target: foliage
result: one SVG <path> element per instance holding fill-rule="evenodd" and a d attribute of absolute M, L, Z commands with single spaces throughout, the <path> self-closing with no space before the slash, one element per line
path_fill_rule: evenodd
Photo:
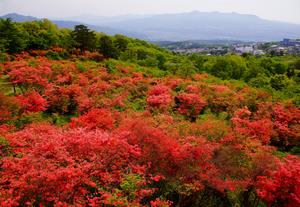
<path fill-rule="evenodd" d="M 25 112 L 37 112 L 46 110 L 46 109 L 48 105 L 47 101 L 38 93 L 36 92 L 31 92 L 23 95 L 18 96 L 17 98 L 20 103 L 21 111 Z"/>
<path fill-rule="evenodd" d="M 154 108 L 165 110 L 169 108 L 171 103 L 172 103 L 172 97 L 170 93 L 170 89 L 166 86 L 162 86 L 158 85 L 151 89 L 147 98 L 147 102 L 150 107 L 156 109 Z"/>
<path fill-rule="evenodd" d="M 20 32 L 24 42 L 20 44 L 0 44 L 6 52 L 0 67 L 0 206 L 7 206 L 254 206 L 299 206 L 299 188 L 300 108 L 295 104 L 299 99 L 299 58 L 293 57 L 216 56 L 206 57 L 199 55 L 184 56 L 171 53 L 152 44 L 120 35 L 113 36 L 97 33 L 93 37 L 93 46 L 78 40 L 70 30 L 59 29 L 48 20 L 20 23 L 8 22 L 6 32 Z M 83 26 L 84 35 L 94 33 Z"/>
<path fill-rule="evenodd" d="M 89 30 L 85 25 L 76 25 L 73 32 L 72 33 L 73 38 L 75 42 L 75 47 L 80 49 L 81 52 L 83 52 L 86 50 L 90 50 L 94 47 L 96 40 L 96 38 L 94 32 Z"/>
<path fill-rule="evenodd" d="M 300 168 L 299 162 L 299 158 L 291 156 L 284 159 L 284 162 L 280 163 L 277 170 L 273 172 L 269 171 L 266 176 L 262 176 L 258 177 L 257 190 L 260 197 L 268 202 L 271 206 L 296 206 L 300 205 L 299 197 L 300 193 L 299 182 L 300 184 L 299 166 Z"/>
<path fill-rule="evenodd" d="M 22 33 L 19 29 L 11 20 L 12 19 L 1 19 L 0 22 L 0 51 L 3 49 L 10 53 L 12 53 L 19 52 L 23 50 L 25 46 L 25 43 L 22 37 L 23 34 Z"/>
<path fill-rule="evenodd" d="M 189 119 L 194 120 L 195 120 L 198 115 L 200 114 L 203 109 L 207 104 L 198 94 L 190 93 L 182 93 L 177 96 L 175 101 L 178 108 L 179 113 L 180 113 L 187 116 Z"/>

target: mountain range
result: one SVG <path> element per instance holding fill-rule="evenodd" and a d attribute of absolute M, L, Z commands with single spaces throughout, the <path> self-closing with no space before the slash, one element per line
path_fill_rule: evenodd
<path fill-rule="evenodd" d="M 146 36 L 137 33 L 119 29 L 114 28 L 107 26 L 100 26 L 91 24 L 85 21 L 76 21 L 75 17 L 74 20 L 70 20 L 62 19 L 63 20 L 55 19 L 49 19 L 60 28 L 66 28 L 73 29 L 75 25 L 81 24 L 85 24 L 87 26 L 91 29 L 96 31 L 101 32 L 112 35 L 118 34 L 122 34 L 127 36 L 132 37 L 143 39 L 146 39 Z M 37 18 L 37 17 L 21 15 L 16 13 L 10 13 L 0 17 L 0 19 L 4 19 L 9 18 L 16 22 L 36 21 L 40 20 L 44 18 Z"/>
<path fill-rule="evenodd" d="M 61 20 L 53 20 L 54 23 L 61 27 L 73 28 L 75 24 L 84 23 L 92 29 L 110 34 L 115 34 L 120 33 L 132 37 L 153 41 L 174 41 L 197 40 L 230 40 L 253 41 L 277 41 L 286 38 L 300 38 L 300 24 L 295 24 L 283 22 L 267 20 L 258 17 L 254 15 L 233 13 L 209 12 L 204 12 L 194 11 L 185 13 L 153 15 L 126 15 L 113 17 L 89 16 L 80 16 L 65 18 Z M 1 17 L 4 18 L 9 17 L 16 21 L 28 21 L 37 20 L 38 18 L 16 14 L 9 14 Z"/>

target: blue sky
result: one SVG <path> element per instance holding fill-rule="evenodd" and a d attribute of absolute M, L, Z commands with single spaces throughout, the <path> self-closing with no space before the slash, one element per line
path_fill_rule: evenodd
<path fill-rule="evenodd" d="M 12 12 L 17 12 L 23 14 L 41 17 L 53 17 L 57 18 L 75 16 L 81 15 L 112 16 L 128 14 L 151 14 L 174 13 L 193 11 L 193 10 L 206 11 L 235 12 L 247 14 L 253 14 L 266 19 L 277 20 L 288 22 L 299 23 L 300 25 L 300 0 L 107 0 L 27 0 L 0 0 L 0 13 L 1 15 Z"/>

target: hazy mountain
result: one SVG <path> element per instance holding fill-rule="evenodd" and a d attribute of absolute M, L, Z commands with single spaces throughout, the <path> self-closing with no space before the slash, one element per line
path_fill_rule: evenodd
<path fill-rule="evenodd" d="M 52 20 L 60 27 L 72 28 L 77 24 L 84 23 L 92 29 L 110 34 L 123 34 L 129 36 L 152 41 L 174 41 L 197 40 L 229 40 L 252 41 L 277 41 L 286 38 L 300 38 L 300 25 L 276 21 L 265 20 L 253 15 L 233 13 L 207 12 L 202 12 L 194 11 L 194 12 L 174 14 L 167 14 L 146 16 L 140 15 L 127 15 L 112 17 L 91 16 L 89 15 L 65 18 L 65 20 Z M 3 17 L 10 17 L 16 21 L 28 21 L 37 20 L 38 18 L 28 16 L 24 16 L 16 14 L 8 14 Z"/>
<path fill-rule="evenodd" d="M 59 27 L 62 28 L 68 28 L 73 29 L 75 25 L 82 24 L 84 24 L 89 27 L 89 28 L 99 32 L 103 32 L 112 35 L 119 34 L 123 34 L 127 36 L 144 39 L 148 38 L 145 35 L 141 34 L 140 34 L 126 30 L 119 29 L 108 27 L 110 26 L 97 26 L 80 22 L 78 21 L 77 21 L 57 20 L 50 20 Z M 11 13 L 0 17 L 1 18 L 5 19 L 6 18 L 10 18 L 14 21 L 17 22 L 21 22 L 32 21 L 41 20 L 41 18 L 39 18 L 31 16 L 26 16 L 15 13 Z"/>
<path fill-rule="evenodd" d="M 129 15 L 111 16 L 110 17 L 104 16 L 86 15 L 79 15 L 81 16 L 77 16 L 64 18 L 64 20 L 68 20 L 83 22 L 88 24 L 97 25 L 109 24 L 118 22 L 123 21 L 135 20 L 144 18 L 149 17 L 151 16 L 149 15 Z"/>
<path fill-rule="evenodd" d="M 11 19 L 16 22 L 34 21 L 38 20 L 40 19 L 32 16 L 28 16 L 22 15 L 15 13 L 11 13 L 1 16 L 0 17 L 2 19 L 10 18 Z"/>
<path fill-rule="evenodd" d="M 265 41 L 280 40 L 284 38 L 299 38 L 300 34 L 300 25 L 262 19 L 254 15 L 250 15 L 234 13 L 206 12 L 199 12 L 195 11 L 195 12 L 176 14 L 169 14 L 157 15 L 136 19 L 126 20 L 115 22 L 110 22 L 106 24 L 113 28 L 124 29 L 140 33 L 147 34 L 150 40 L 170 40 L 174 41 L 191 40 L 196 40 L 203 39 L 207 40 L 214 39 L 225 39 L 249 41 Z"/>

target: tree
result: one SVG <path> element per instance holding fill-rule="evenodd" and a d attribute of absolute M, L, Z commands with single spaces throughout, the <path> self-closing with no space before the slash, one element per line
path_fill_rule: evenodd
<path fill-rule="evenodd" d="M 117 54 L 116 56 L 116 51 L 117 51 L 112 40 L 112 38 L 107 35 L 105 35 L 101 37 L 99 41 L 99 50 L 105 57 L 110 58 L 116 58 Z"/>
<path fill-rule="evenodd" d="M 165 63 L 166 63 L 166 59 L 164 55 L 160 54 L 158 54 L 157 57 L 158 64 L 158 68 L 162 70 L 166 70 Z"/>
<path fill-rule="evenodd" d="M 68 29 L 67 29 L 63 28 L 65 29 L 60 29 L 58 34 L 59 42 L 59 46 L 63 48 L 72 48 L 72 47 L 75 43 L 73 38 L 72 37 L 72 31 Z"/>
<path fill-rule="evenodd" d="M 273 75 L 275 76 L 271 77 L 270 83 L 272 88 L 276 89 L 274 90 L 279 90 L 283 89 L 286 85 L 285 80 L 285 78 L 286 80 L 285 75 Z"/>
<path fill-rule="evenodd" d="M 298 58 L 293 64 L 295 68 L 296 69 L 300 69 L 300 58 Z"/>
<path fill-rule="evenodd" d="M 202 56 L 198 54 L 192 54 L 189 58 L 194 64 L 198 71 L 202 71 L 203 69 L 203 64 L 205 63 L 206 59 Z"/>
<path fill-rule="evenodd" d="M 91 50 L 95 47 L 96 43 L 96 37 L 94 32 L 87 28 L 87 26 L 80 24 L 82 25 L 76 25 L 73 32 L 72 31 L 72 36 L 75 42 L 75 47 L 79 49 L 82 53 L 87 50 Z"/>
<path fill-rule="evenodd" d="M 16 25 L 16 23 L 14 23 L 10 20 L 12 19 L 1 19 L 0 22 L 0 50 L 2 46 L 4 50 L 6 50 L 10 53 L 14 53 L 19 52 L 23 50 L 25 46 L 25 41 L 24 41 L 22 36 L 23 36 L 21 32 Z"/>
<path fill-rule="evenodd" d="M 44 19 L 40 21 L 28 22 L 21 23 L 20 26 L 21 29 L 25 39 L 26 39 L 26 50 L 43 50 L 48 49 L 54 46 L 57 46 L 59 41 L 59 36 L 57 35 L 59 31 L 56 25 L 54 24 L 50 21 L 46 19 Z"/>
<path fill-rule="evenodd" d="M 274 62 L 274 74 L 284 74 L 287 70 L 287 66 L 284 64 L 280 62 L 276 62 L 275 64 Z"/>
<path fill-rule="evenodd" d="M 184 77 L 188 77 L 196 73 L 196 68 L 193 63 L 185 59 L 185 60 L 182 61 L 179 65 L 179 67 L 177 71 L 176 70 L 176 74 L 181 76 Z"/>
<path fill-rule="evenodd" d="M 242 57 L 236 56 L 225 56 L 227 57 L 223 57 L 217 58 L 216 62 L 209 68 L 209 72 L 213 75 L 219 77 L 223 79 L 240 79 L 243 75 L 246 69 L 246 65 L 244 60 Z"/>
<path fill-rule="evenodd" d="M 287 69 L 287 74 L 286 72 L 287 77 L 291 78 L 292 77 L 295 75 L 295 69 L 293 65 L 290 65 Z"/>
<path fill-rule="evenodd" d="M 127 49 L 128 45 L 128 43 L 129 43 L 127 38 L 125 36 L 121 35 L 117 34 L 119 35 L 115 35 L 115 37 L 114 44 L 116 48 L 122 52 L 123 52 Z"/>

